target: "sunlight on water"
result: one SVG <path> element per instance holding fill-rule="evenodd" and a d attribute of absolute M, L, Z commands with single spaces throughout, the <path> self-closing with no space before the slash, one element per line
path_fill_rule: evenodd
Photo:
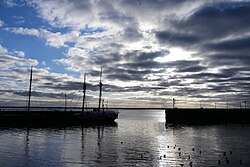
<path fill-rule="evenodd" d="M 47 166 L 51 167 L 58 166 L 153 166 L 231 166 L 247 166 L 250 162 L 250 125 L 232 125 L 176 126 L 165 124 L 164 115 L 164 111 L 130 111 L 122 110 L 116 124 L 108 126 L 74 127 L 60 128 L 6 128 L 2 127 L 0 130 L 0 166 Z"/>

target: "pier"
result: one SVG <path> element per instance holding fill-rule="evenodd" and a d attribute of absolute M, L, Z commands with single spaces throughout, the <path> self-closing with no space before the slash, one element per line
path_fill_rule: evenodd
<path fill-rule="evenodd" d="M 238 109 L 234 108 L 230 109 L 218 108 L 205 108 L 207 109 L 201 108 L 185 108 L 180 109 L 174 108 L 170 109 L 166 109 L 165 112 L 165 118 L 167 123 L 178 123 L 176 124 L 183 123 L 198 124 L 219 123 L 250 123 L 250 110 L 249 108 L 243 109 Z"/>

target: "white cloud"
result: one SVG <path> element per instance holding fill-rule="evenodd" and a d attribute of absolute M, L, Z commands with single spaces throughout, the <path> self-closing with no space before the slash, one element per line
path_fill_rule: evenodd
<path fill-rule="evenodd" d="M 25 53 L 22 51 L 14 51 L 14 55 L 15 54 L 19 57 L 25 57 Z"/>
<path fill-rule="evenodd" d="M 46 61 L 42 61 L 41 65 L 42 64 L 44 66 L 46 66 L 47 62 L 46 64 Z"/>
<path fill-rule="evenodd" d="M 4 29 L 7 31 L 8 31 L 18 34 L 27 35 L 39 37 L 40 35 L 40 31 L 37 29 L 31 28 L 33 29 L 18 27 L 20 28 L 12 27 L 8 27 Z"/>
<path fill-rule="evenodd" d="M 8 50 L 0 44 L 0 54 L 4 54 L 8 53 Z"/>
<path fill-rule="evenodd" d="M 16 16 L 12 16 L 13 20 L 15 23 L 16 24 L 22 24 L 26 22 L 25 17 L 23 16 L 18 16 L 14 15 Z"/>
<path fill-rule="evenodd" d="M 73 29 L 84 29 L 87 27 L 94 28 L 101 27 L 106 29 L 109 31 L 116 32 L 120 30 L 125 27 L 137 26 L 143 30 L 150 30 L 161 27 L 163 25 L 162 22 L 164 17 L 183 17 L 190 12 L 206 3 L 207 2 L 201 1 L 184 2 L 164 1 L 129 1 L 123 0 L 119 1 L 113 0 L 107 1 L 85 0 L 86 1 L 78 0 L 65 1 L 55 0 L 54 1 L 48 0 L 33 0 L 28 3 L 35 7 L 38 11 L 41 17 L 49 22 L 52 26 L 63 27 L 69 27 Z"/>
<path fill-rule="evenodd" d="M 25 54 L 23 51 L 15 51 L 11 52 L 10 50 L 9 52 L 7 48 L 6 48 L 1 45 L 0 46 L 0 64 L 1 64 L 0 68 L 2 69 L 6 69 L 14 67 L 27 66 L 34 66 L 38 64 L 38 61 L 34 59 L 30 59 L 24 58 Z"/>
<path fill-rule="evenodd" d="M 41 32 L 41 36 L 47 40 L 47 45 L 48 45 L 59 48 L 59 47 L 66 46 L 66 43 L 71 42 L 75 42 L 78 37 L 79 37 L 80 33 L 76 31 L 73 31 L 65 34 L 61 34 L 60 32 L 53 33 L 49 31 L 42 29 Z"/>
<path fill-rule="evenodd" d="M 12 7 L 17 6 L 18 5 L 16 1 L 17 0 L 5 0 L 3 1 L 7 6 Z"/>
<path fill-rule="evenodd" d="M 8 27 L 4 29 L 10 32 L 18 34 L 34 36 L 36 37 L 43 38 L 46 40 L 46 44 L 57 48 L 61 47 L 66 46 L 66 43 L 71 42 L 75 42 L 80 35 L 81 34 L 77 31 L 72 31 L 68 33 L 64 34 L 63 34 L 60 32 L 54 32 L 56 33 L 43 29 L 39 29 L 18 27 Z"/>
<path fill-rule="evenodd" d="M 87 1 L 80 1 L 76 0 L 72 1 L 56 1 L 44 0 L 46 1 L 41 0 L 38 0 L 34 1 L 30 1 L 29 3 L 38 9 L 39 12 L 41 16 L 51 23 L 52 25 L 57 26 L 63 26 L 61 27 L 71 26 L 76 28 L 79 27 L 83 28 L 93 21 L 96 20 L 95 16 L 97 13 L 96 14 L 94 10 L 92 10 L 94 6 L 93 5 L 90 1 L 86 0 Z"/>
<path fill-rule="evenodd" d="M 0 20 L 0 27 L 3 27 L 4 25 L 4 21 Z"/>
<path fill-rule="evenodd" d="M 29 66 L 34 66 L 38 64 L 38 61 L 33 59 L 28 59 L 20 57 L 13 56 L 8 54 L 1 54 L 0 58 L 1 64 L 1 69 L 7 69 L 12 67 Z"/>

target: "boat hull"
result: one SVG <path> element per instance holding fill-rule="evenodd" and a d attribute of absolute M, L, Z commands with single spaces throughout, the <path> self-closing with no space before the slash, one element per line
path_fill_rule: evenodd
<path fill-rule="evenodd" d="M 99 124 L 111 122 L 115 122 L 113 121 L 118 118 L 118 112 L 114 111 L 109 112 L 95 111 L 90 112 L 90 111 L 86 112 L 56 111 L 29 111 L 31 112 L 25 111 L 0 111 L 0 124 L 1 126 L 14 125 L 12 126 L 19 125 L 45 125 L 49 126 L 56 125 L 70 125 L 93 124 Z"/>

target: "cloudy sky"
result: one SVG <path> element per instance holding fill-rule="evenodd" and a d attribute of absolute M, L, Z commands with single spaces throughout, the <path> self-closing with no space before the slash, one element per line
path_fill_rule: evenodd
<path fill-rule="evenodd" d="M 27 96 L 30 66 L 34 66 L 32 101 L 32 106 L 63 105 L 64 94 L 67 94 L 69 106 L 81 106 L 81 101 L 83 74 L 87 72 L 87 99 L 89 106 L 97 106 L 98 88 L 98 79 L 100 68 L 103 67 L 103 81 L 104 87 L 103 98 L 113 107 L 172 107 L 172 98 L 177 99 L 177 107 L 199 107 L 201 100 L 204 107 L 212 107 L 215 102 L 223 107 L 228 100 L 231 105 L 239 106 L 240 101 L 250 100 L 250 1 L 236 0 L 104 0 L 1 0 L 0 6 L 0 105 L 27 105 Z"/>

